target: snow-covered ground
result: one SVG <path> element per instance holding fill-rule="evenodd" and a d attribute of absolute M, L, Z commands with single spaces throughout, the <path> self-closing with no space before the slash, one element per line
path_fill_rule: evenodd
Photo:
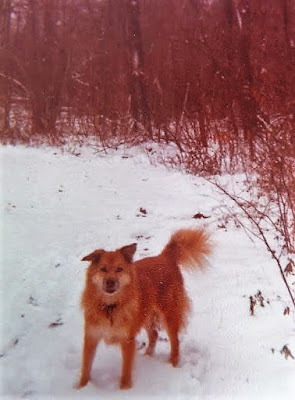
<path fill-rule="evenodd" d="M 242 230 L 232 224 L 223 225 L 224 199 L 214 186 L 202 179 L 151 165 L 145 155 L 138 150 L 122 150 L 98 154 L 86 147 L 78 157 L 52 148 L 35 149 L 22 147 L 2 147 L 1 152 L 1 308 L 0 388 L 1 398 L 55 399 L 63 397 L 71 398 L 136 399 L 293 399 L 295 395 L 295 360 L 290 357 L 286 360 L 281 350 L 285 344 L 295 356 L 295 322 L 291 304 L 275 263 L 259 241 L 251 241 Z M 78 379 L 82 344 L 83 322 L 79 301 L 84 282 L 85 264 L 79 260 L 95 248 L 113 249 L 134 242 L 138 242 L 137 258 L 158 253 L 176 228 L 200 226 L 206 224 L 213 235 L 215 249 L 206 272 L 196 272 L 185 275 L 186 286 L 194 305 L 189 325 L 181 337 L 181 360 L 179 368 L 174 369 L 167 362 L 169 345 L 163 331 L 154 359 L 143 356 L 145 336 L 144 332 L 139 335 L 133 388 L 126 392 L 119 391 L 120 357 L 119 348 L 102 345 L 98 350 L 92 373 L 93 381 L 84 389 L 77 391 L 74 386 Z M 259 290 L 263 294 L 265 307 L 256 304 L 254 317 L 249 312 L 249 296 L 255 296 Z M 210 218 L 198 220 L 191 218 L 198 212 Z M 290 315 L 283 315 L 287 305 L 291 310 Z"/>

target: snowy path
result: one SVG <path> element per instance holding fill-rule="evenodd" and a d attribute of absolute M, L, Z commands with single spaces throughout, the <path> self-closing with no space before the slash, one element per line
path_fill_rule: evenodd
<path fill-rule="evenodd" d="M 295 354 L 295 331 L 294 314 L 283 315 L 284 308 L 290 304 L 275 264 L 261 244 L 251 242 L 242 230 L 229 225 L 227 229 L 218 228 L 221 216 L 220 204 L 224 201 L 212 186 L 203 180 L 175 172 L 169 172 L 162 167 L 153 167 L 139 151 L 119 152 L 99 156 L 86 149 L 77 157 L 51 149 L 36 149 L 6 147 L 1 149 L 1 218 L 3 226 L 1 234 L 1 290 L 2 294 L 0 366 L 1 370 L 1 398 L 70 398 L 139 399 L 143 398 L 180 399 L 224 398 L 229 399 L 293 399 L 295 392 L 295 361 L 290 358 L 286 361 L 280 351 L 286 343 Z M 158 253 L 174 230 L 180 227 L 190 227 L 200 224 L 191 217 L 198 212 L 211 217 L 204 221 L 214 235 L 216 247 L 207 271 L 185 274 L 185 280 L 194 308 L 188 328 L 182 335 L 180 368 L 174 369 L 166 362 L 169 347 L 163 332 L 154 359 L 144 357 L 140 349 L 137 356 L 133 390 L 126 392 L 119 392 L 120 354 L 116 347 L 100 346 L 94 365 L 92 383 L 79 392 L 73 388 L 79 373 L 83 324 L 79 301 L 84 281 L 85 264 L 80 262 L 80 258 L 95 248 L 113 249 L 137 241 L 138 245 L 137 258 Z M 259 289 L 265 299 L 265 307 L 256 306 L 254 318 L 249 315 L 249 296 L 256 294 Z M 143 332 L 138 339 L 139 345 L 145 341 Z M 140 208 L 146 209 L 147 214 L 140 213 Z"/>

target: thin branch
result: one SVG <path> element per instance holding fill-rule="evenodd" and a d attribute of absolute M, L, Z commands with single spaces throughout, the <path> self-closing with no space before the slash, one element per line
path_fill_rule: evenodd
<path fill-rule="evenodd" d="M 228 197 L 245 213 L 247 217 L 257 229 L 259 233 L 259 237 L 264 243 L 268 251 L 269 251 L 276 262 L 278 266 L 280 273 L 288 292 L 294 307 L 295 309 L 295 300 L 292 293 L 288 283 L 284 274 L 282 266 L 279 258 L 271 247 L 266 237 L 262 227 L 257 222 L 243 205 L 235 196 L 231 194 L 225 189 L 222 186 L 215 182 L 208 180 L 209 182 L 213 184 L 220 190 Z"/>
<path fill-rule="evenodd" d="M 20 82 L 14 78 L 11 77 L 1 72 L 0 73 L 0 77 L 1 77 L 7 80 L 17 86 L 21 88 L 27 95 L 28 97 L 29 95 L 29 93 L 26 87 Z"/>

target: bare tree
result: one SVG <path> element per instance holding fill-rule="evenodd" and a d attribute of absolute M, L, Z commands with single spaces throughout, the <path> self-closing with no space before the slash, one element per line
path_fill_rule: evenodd
<path fill-rule="evenodd" d="M 32 111 L 32 126 L 34 132 L 54 132 L 56 122 L 61 106 L 61 92 L 64 82 L 67 65 L 67 59 L 68 51 L 65 38 L 60 36 L 59 33 L 62 22 L 59 18 L 59 7 L 60 5 L 58 0 L 43 0 L 43 6 L 40 10 L 36 0 L 30 0 L 28 8 L 29 18 L 27 29 L 27 44 L 29 51 L 29 56 L 26 60 L 25 67 L 25 78 L 29 88 Z"/>
<path fill-rule="evenodd" d="M 4 123 L 3 127 L 6 132 L 10 127 L 10 120 L 11 98 L 11 80 L 7 79 L 11 66 L 9 62 L 4 58 L 10 45 L 11 14 L 12 8 L 11 4 L 11 0 L 0 0 L 0 37 L 1 41 L 0 45 L 1 49 L 1 56 L 3 64 L 2 79 L 3 83 L 4 103 Z"/>
<path fill-rule="evenodd" d="M 151 120 L 147 86 L 147 79 L 145 69 L 145 62 L 141 24 L 140 19 L 140 0 L 126 0 L 127 2 L 128 36 L 130 64 L 130 82 L 131 102 L 132 114 L 136 121 L 142 121 L 150 136 L 151 134 Z"/>

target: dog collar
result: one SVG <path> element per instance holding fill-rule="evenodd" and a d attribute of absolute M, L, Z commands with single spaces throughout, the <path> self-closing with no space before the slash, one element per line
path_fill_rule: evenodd
<path fill-rule="evenodd" d="M 104 311 L 106 315 L 107 318 L 110 319 L 111 325 L 113 324 L 113 313 L 116 308 L 117 308 L 117 304 L 116 303 L 114 304 L 103 304 L 101 307 L 102 311 Z"/>

